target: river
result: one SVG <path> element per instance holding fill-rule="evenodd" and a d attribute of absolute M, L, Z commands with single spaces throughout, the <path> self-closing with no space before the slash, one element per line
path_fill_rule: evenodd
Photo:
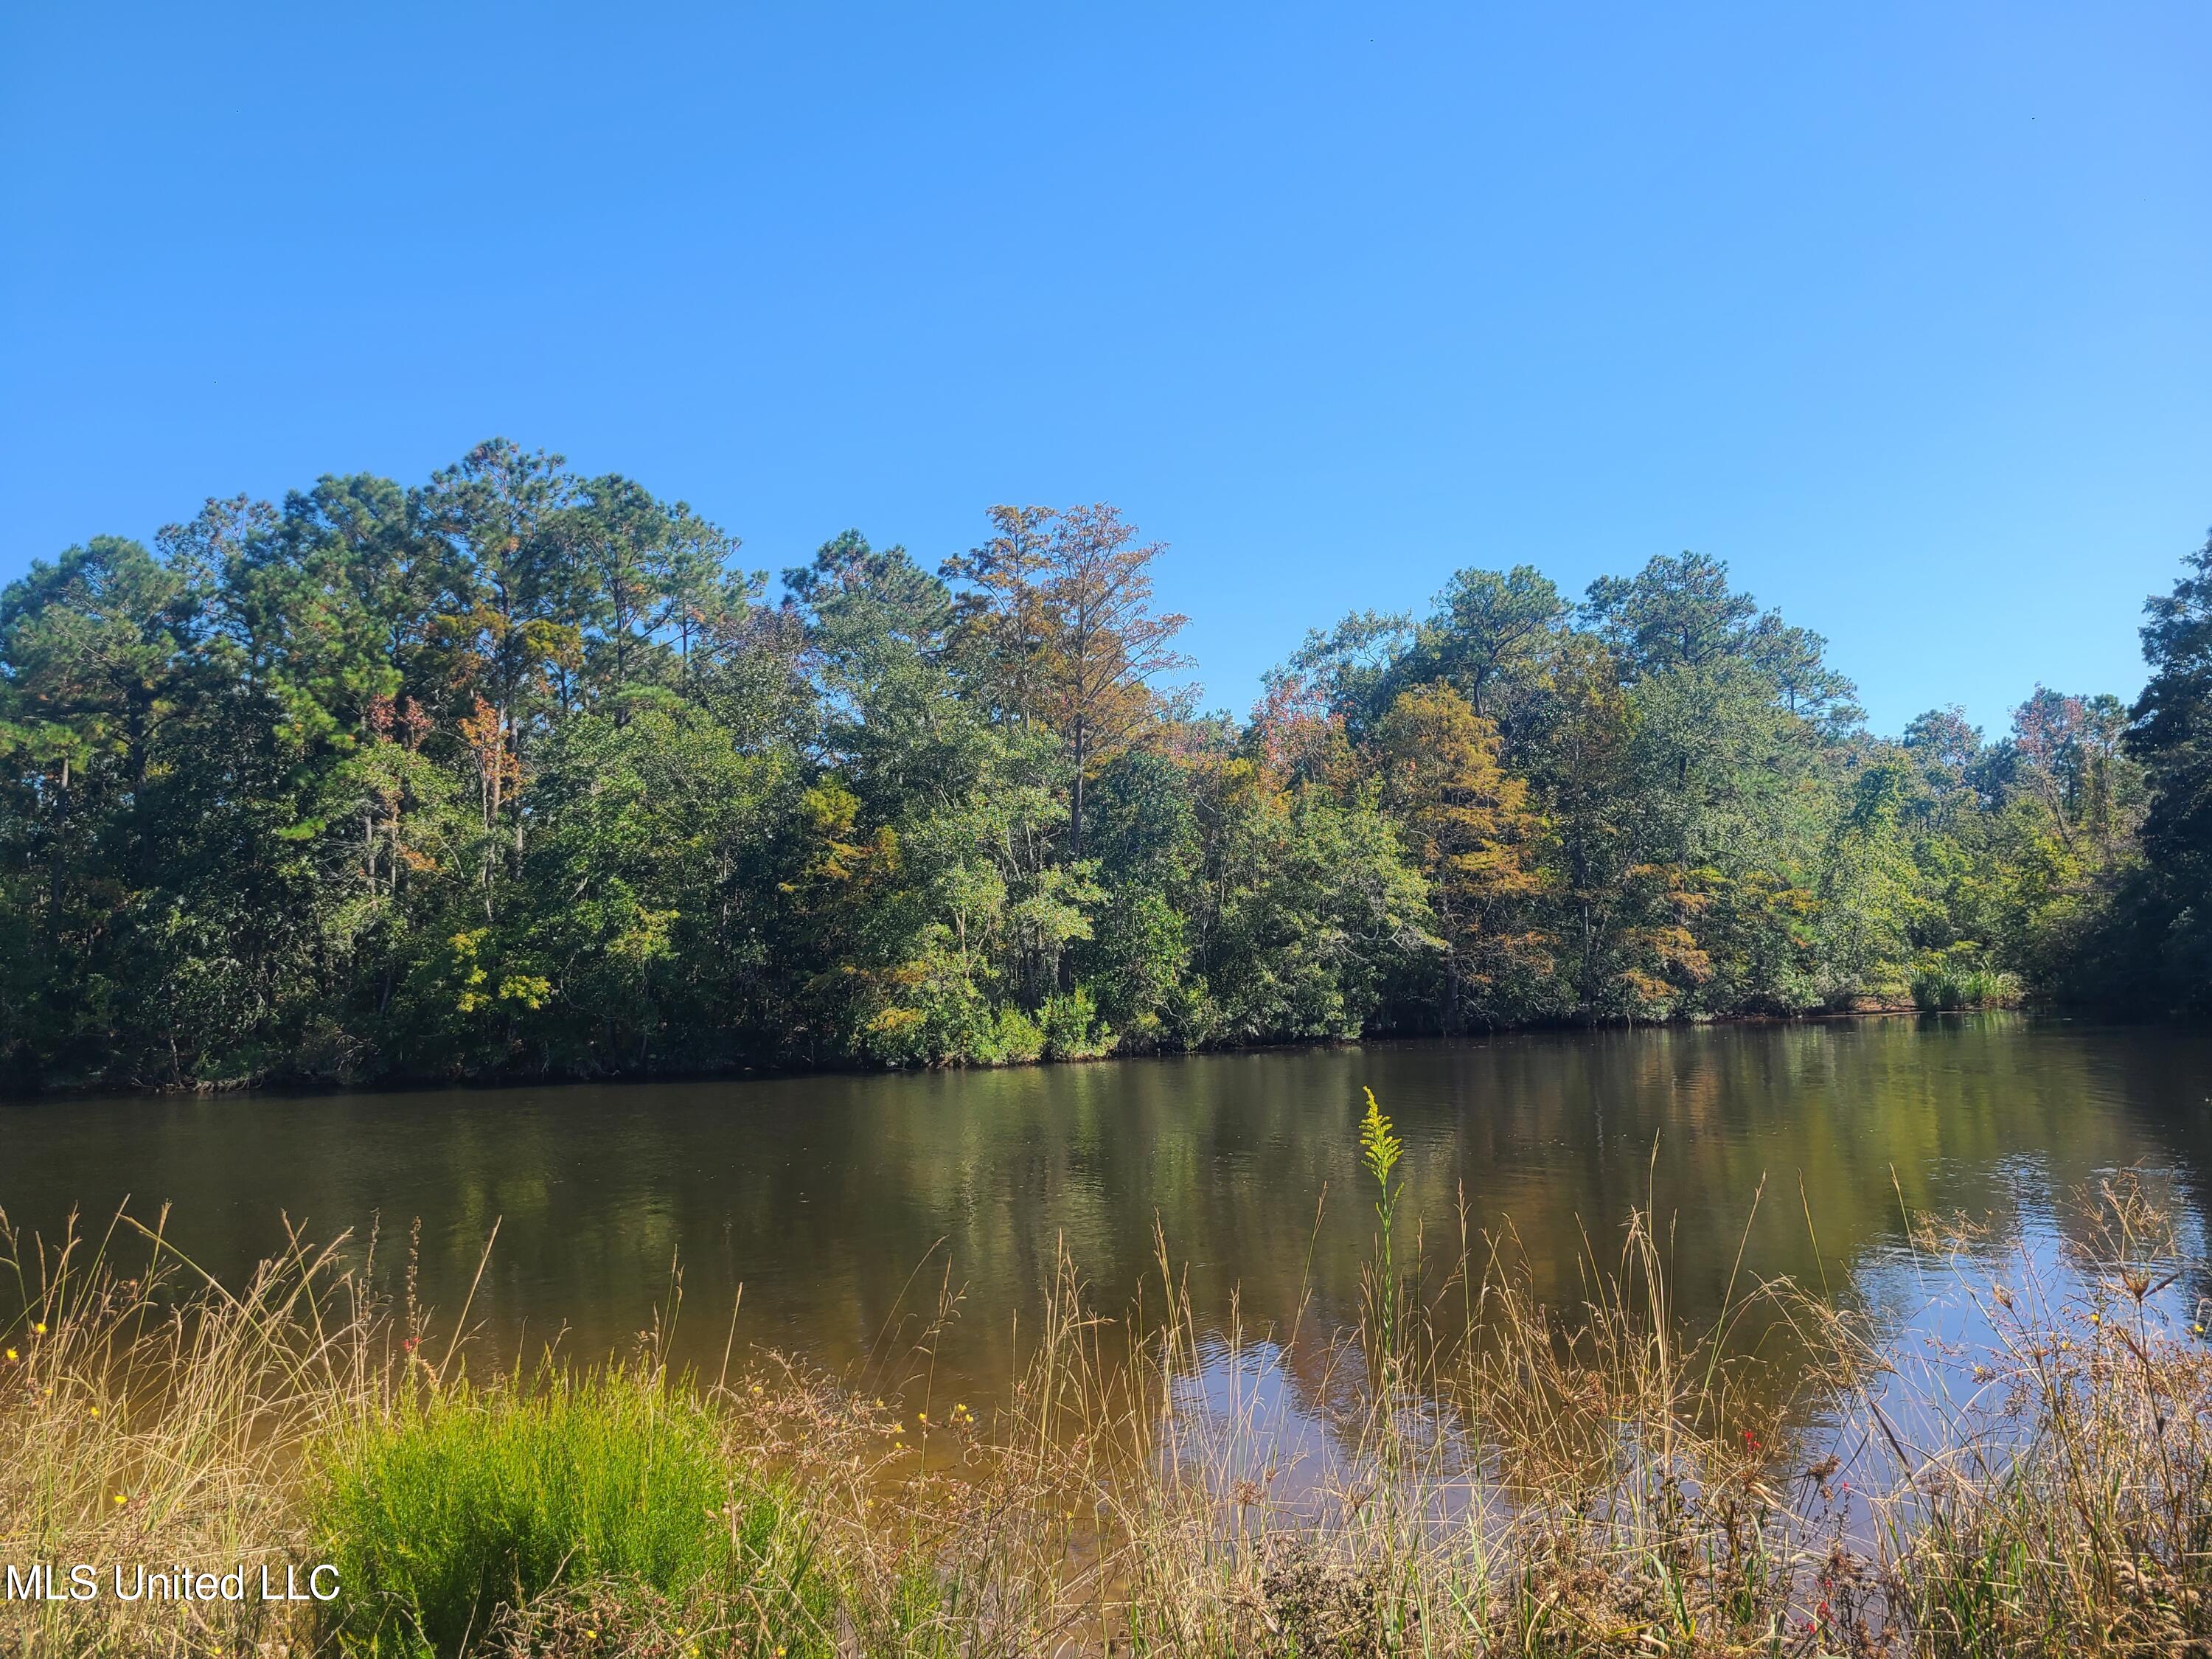
<path fill-rule="evenodd" d="M 1583 1249 L 1610 1252 L 1631 1206 L 1650 1205 L 1667 1242 L 1679 1312 L 1709 1317 L 1736 1271 L 1789 1275 L 1876 1304 L 1893 1287 L 1907 1212 L 1961 1212 L 1990 1225 L 1999 1243 L 2068 1236 L 2068 1194 L 2112 1170 L 2139 1169 L 2201 1234 L 2212 1187 L 2212 1039 L 2201 1033 L 1971 1015 L 1496 1036 L 920 1075 L 846 1075 L 468 1091 L 56 1100 L 0 1106 L 0 1205 L 17 1228 L 55 1237 L 72 1208 L 96 1224 L 125 1203 L 212 1274 L 234 1279 L 282 1243 L 286 1220 L 313 1239 L 376 1237 L 378 1282 L 400 1291 L 416 1224 L 419 1295 L 452 1320 L 466 1299 L 495 1223 L 498 1237 L 468 1310 L 477 1352 L 512 1360 L 552 1340 L 586 1358 L 621 1348 L 669 1306 L 672 1270 L 682 1273 L 675 1349 L 711 1370 L 732 1335 L 745 1353 L 775 1348 L 887 1390 L 932 1367 L 933 1392 L 997 1395 L 1063 1249 L 1105 1312 L 1126 1308 L 1155 1267 L 1157 1231 L 1203 1322 L 1224 1321 L 1236 1291 L 1247 1327 L 1351 1324 L 1375 1226 L 1354 1146 L 1363 1088 L 1373 1088 L 1407 1143 L 1401 1245 L 1456 1256 L 1460 1229 L 1512 1240 L 1547 1298 L 1575 1296 Z"/>

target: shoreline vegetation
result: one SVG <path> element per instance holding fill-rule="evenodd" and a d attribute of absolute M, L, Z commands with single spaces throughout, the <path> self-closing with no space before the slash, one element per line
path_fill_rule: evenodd
<path fill-rule="evenodd" d="M 2195 1264 L 2136 1183 L 2115 1176 L 2088 1200 L 2063 1262 L 2000 1247 L 1960 1223 L 1911 1218 L 1913 1267 L 1986 1334 L 1912 1359 L 1881 1322 L 1807 1288 L 1741 1273 L 1711 1329 L 1689 1330 L 1671 1310 L 1663 1227 L 1640 1213 L 1587 1250 L 1579 1301 L 1540 1305 L 1506 1234 L 1440 1241 L 1403 1228 L 1393 1126 L 1371 1100 L 1360 1144 L 1375 1241 L 1355 1328 L 1254 1334 L 1200 1322 L 1163 1238 L 1152 1301 L 1100 1310 L 1064 1255 L 1006 1400 L 887 1399 L 777 1355 L 728 1349 L 711 1377 L 667 1364 L 672 1296 L 628 1352 L 598 1361 L 493 1362 L 470 1341 L 465 1305 L 449 1322 L 372 1290 L 374 1263 L 299 1239 L 243 1285 L 218 1287 L 128 1220 L 46 1249 L 9 1231 L 0 1335 L 0 1544 L 10 1562 L 175 1563 L 196 1571 L 334 1568 L 343 1591 L 329 1603 L 88 1601 L 0 1606 L 0 1650 L 33 1656 L 356 1654 L 593 1656 L 2071 1656 L 2195 1652 L 2212 1640 L 2212 1380 Z M 1318 1377 L 1329 1455 L 1298 1444 L 1256 1387 L 1194 1389 L 1203 1372 L 1251 1379 L 1271 1362 Z M 1732 1339 L 1751 1325 L 1787 1334 L 1802 1362 L 1779 1392 L 1761 1382 L 1777 1358 Z"/>
<path fill-rule="evenodd" d="M 1156 1048 L 1034 1060 L 960 1062 L 956 1069 L 1103 1064 L 1126 1060 L 1172 1059 L 1203 1054 L 1254 1054 L 1356 1049 L 1375 1042 L 1479 1041 L 1498 1037 L 1583 1035 L 1593 1030 L 1626 1031 L 1655 1024 L 1676 1029 L 1834 1023 L 1949 1014 L 2002 1013 L 2073 1018 L 2087 1013 L 2115 1024 L 2166 1024 L 2161 1017 L 2130 1017 L 2108 1007 L 2078 1008 L 2033 1003 L 2011 993 L 1978 1003 L 1864 1002 L 1846 1008 L 1811 1010 L 1785 1014 L 1756 1012 L 1592 1027 L 1560 1023 L 1517 1025 L 1449 1038 L 1439 1033 L 1393 1032 L 1349 1037 L 1312 1037 L 1195 1049 Z M 459 1077 L 379 1079 L 367 1084 L 343 1078 L 210 1078 L 175 1084 L 158 1081 L 129 1088 L 98 1084 L 49 1087 L 34 1094 L 0 1092 L 0 1104 L 97 1097 L 247 1095 L 265 1092 L 286 1097 L 362 1091 L 403 1094 L 460 1088 L 495 1094 L 503 1089 L 533 1089 L 610 1080 L 588 1077 L 503 1073 Z M 878 1063 L 855 1059 L 842 1064 L 748 1065 L 691 1072 L 664 1067 L 647 1074 L 611 1079 L 623 1082 L 713 1082 L 831 1075 L 881 1075 L 886 1069 Z"/>
<path fill-rule="evenodd" d="M 1571 599 L 1529 564 L 1452 572 L 1426 616 L 1359 612 L 1306 636 L 1244 718 L 1200 709 L 1152 580 L 1164 552 L 1109 506 L 991 507 L 975 547 L 930 565 L 847 531 L 770 588 L 727 532 L 639 484 L 493 440 L 420 484 L 329 476 L 276 503 L 217 499 L 146 546 L 99 536 L 0 592 L 0 1088 L 16 1091 L 714 1074 L 751 1068 L 991 1065 L 1371 1036 L 1801 1014 L 1876 1003 L 1937 1008 L 2088 1001 L 2165 1014 L 2212 1007 L 2212 543 L 2148 610 L 2148 686 L 2136 703 L 2033 687 L 1996 738 L 1939 708 L 1891 738 L 1873 733 L 1820 635 L 1761 608 L 1709 557 L 1663 555 Z"/>

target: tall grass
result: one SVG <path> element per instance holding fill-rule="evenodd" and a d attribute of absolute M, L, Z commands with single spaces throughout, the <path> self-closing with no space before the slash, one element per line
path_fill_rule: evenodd
<path fill-rule="evenodd" d="M 1911 980 L 1911 994 L 1916 1007 L 1923 1012 L 1943 1012 L 2013 1007 L 2021 1003 L 2023 993 L 2018 976 L 1978 963 L 1938 958 L 1918 968 Z"/>
<path fill-rule="evenodd" d="M 2119 1177 L 2100 1190 L 2094 1270 L 2077 1281 L 2020 1258 L 2008 1273 L 1966 1288 L 1993 1335 L 1988 1351 L 1970 1367 L 1972 1389 L 1961 1405 L 1945 1401 L 1930 1449 L 1895 1454 L 1911 1478 L 1893 1481 L 1881 1513 L 1904 1616 L 1939 1651 L 1967 1655 L 2212 1651 L 2212 1356 L 2204 1345 L 2203 1315 L 2166 1316 L 2160 1297 L 2185 1277 L 2171 1220 L 2148 1203 L 2136 1182 Z"/>
<path fill-rule="evenodd" d="M 168 1247 L 159 1223 L 143 1229 L 121 1217 L 97 1237 L 70 1231 L 51 1249 L 21 1238 L 0 1218 L 0 1558 L 9 1563 L 175 1564 L 228 1570 L 299 1536 L 297 1474 L 307 1442 L 374 1389 L 370 1327 L 332 1249 L 295 1240 L 239 1286 L 216 1286 Z M 97 1601 L 0 1603 L 0 1650 L 36 1655 L 103 1652 L 248 1653 L 276 1638 L 282 1605 L 198 1601 L 155 1606 Z"/>
<path fill-rule="evenodd" d="M 0 1551 L 11 1559 L 337 1564 L 344 1594 L 324 1605 L 0 1604 L 0 1647 L 20 1654 L 471 1653 L 505 1656 L 1232 1656 L 2071 1655 L 2212 1651 L 2212 1370 L 2197 1333 L 2170 1318 L 2183 1262 L 2172 1231 L 2124 1181 L 2097 1195 L 2107 1223 L 2061 1271 L 1972 1242 L 1923 1237 L 1921 1260 L 1994 1334 L 1971 1356 L 1940 1349 L 1910 1365 L 1893 1339 L 1820 1297 L 1737 1275 L 1720 1317 L 1693 1329 L 1674 1309 L 1661 1237 L 1643 1213 L 1583 1251 L 1579 1296 L 1547 1307 L 1511 1232 L 1436 1242 L 1398 1227 L 1392 1126 L 1371 1101 L 1364 1146 L 1378 1198 L 1375 1249 L 1359 1328 L 1251 1331 L 1193 1309 L 1165 1239 L 1142 1305 L 1103 1311 L 1064 1255 L 1019 1356 L 1018 1382 L 991 1409 L 908 1410 L 771 1355 L 713 1381 L 671 1373 L 653 1340 L 601 1364 L 470 1376 L 467 1348 L 372 1297 L 342 1255 L 296 1243 L 235 1290 L 197 1278 L 152 1228 L 38 1252 L 9 1233 L 15 1304 L 0 1319 Z M 1281 1415 L 1267 1371 L 1295 1364 L 1329 1418 L 1319 1444 Z M 1754 1327 L 1790 1336 L 1794 1393 L 1749 1354 Z M 1202 1407 L 1193 1378 L 1231 1379 Z M 126 1237 L 151 1268 L 121 1270 Z"/>
<path fill-rule="evenodd" d="M 443 1389 L 412 1380 L 390 1407 L 353 1420 L 312 1449 L 315 1471 L 305 1497 L 307 1531 L 325 1543 L 347 1591 L 340 1630 L 348 1644 L 388 1651 L 455 1654 L 497 1625 L 501 1609 L 530 1606 L 563 1585 L 607 1583 L 631 1592 L 625 1625 L 671 1608 L 693 1625 L 750 1628 L 761 1643 L 796 1652 L 826 1651 L 830 1588 L 815 1570 L 816 1550 L 803 1514 L 777 1480 L 726 1456 L 718 1415 L 699 1396 L 621 1367 L 581 1376 L 547 1369 L 528 1386 L 479 1390 L 462 1382 Z"/>

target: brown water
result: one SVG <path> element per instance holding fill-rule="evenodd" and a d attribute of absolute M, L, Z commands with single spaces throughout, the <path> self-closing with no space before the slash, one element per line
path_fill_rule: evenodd
<path fill-rule="evenodd" d="M 91 1217 L 172 1206 L 169 1237 L 213 1273 L 234 1277 L 282 1243 L 283 1217 L 315 1238 L 379 1230 L 380 1278 L 395 1284 L 419 1217 L 422 1295 L 450 1315 L 459 1309 L 495 1221 L 499 1237 L 471 1314 L 486 1345 L 512 1356 L 565 1331 L 568 1351 L 603 1354 L 647 1323 L 682 1264 L 678 1349 L 713 1368 L 742 1284 L 738 1343 L 780 1348 L 841 1370 L 877 1364 L 873 1387 L 896 1386 L 942 1290 L 958 1293 L 959 1316 L 934 1345 L 937 1387 L 988 1400 L 1006 1387 L 1015 1321 L 1032 1322 L 1062 1243 L 1109 1310 L 1126 1306 L 1152 1266 L 1157 1224 L 1203 1319 L 1222 1321 L 1238 1287 L 1248 1327 L 1305 1316 L 1323 1328 L 1352 1322 L 1374 1222 L 1353 1162 L 1362 1085 L 1373 1087 L 1406 1139 L 1407 1221 L 1455 1254 L 1462 1192 L 1476 1232 L 1512 1228 L 1543 1287 L 1571 1296 L 1584 1235 L 1609 1252 L 1629 1208 L 1650 1201 L 1668 1232 L 1679 1308 L 1693 1320 L 1719 1304 L 1762 1181 L 1744 1265 L 1880 1301 L 1896 1274 L 1904 1207 L 1987 1217 L 2002 1241 L 2066 1232 L 2065 1192 L 2113 1168 L 2142 1167 L 2179 1200 L 2199 1235 L 2212 1192 L 2212 1040 L 2203 1034 L 1971 1016 L 1503 1037 L 913 1076 L 848 1076 L 496 1091 L 58 1102 L 0 1107 L 0 1205 L 17 1224 L 53 1234 L 73 1207 Z"/>

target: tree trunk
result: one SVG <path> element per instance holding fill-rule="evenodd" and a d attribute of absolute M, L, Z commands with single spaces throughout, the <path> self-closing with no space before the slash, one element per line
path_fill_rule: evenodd
<path fill-rule="evenodd" d="M 1087 748 L 1085 722 L 1079 715 L 1074 722 L 1073 738 L 1075 767 L 1072 794 L 1070 848 L 1071 861 L 1080 860 L 1084 854 L 1084 824 L 1085 776 L 1087 763 Z"/>
<path fill-rule="evenodd" d="M 54 833 L 50 856 L 49 881 L 48 936 L 50 959 L 58 977 L 65 887 L 64 868 L 70 804 L 70 764 L 66 754 L 61 758 L 59 786 L 54 798 Z"/>

